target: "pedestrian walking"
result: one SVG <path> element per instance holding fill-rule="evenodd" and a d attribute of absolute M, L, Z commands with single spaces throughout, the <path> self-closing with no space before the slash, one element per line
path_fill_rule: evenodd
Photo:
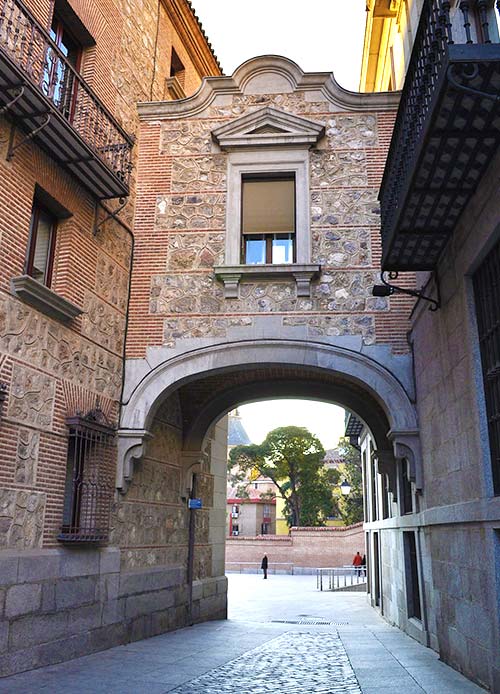
<path fill-rule="evenodd" d="M 361 573 L 362 558 L 359 551 L 358 551 L 354 557 L 352 563 L 356 570 L 355 575 L 360 577 Z"/>
<path fill-rule="evenodd" d="M 366 554 L 364 554 L 362 558 L 362 562 L 361 564 L 362 570 L 362 574 L 365 578 L 366 576 Z"/>
<path fill-rule="evenodd" d="M 261 567 L 262 571 L 263 569 L 264 574 L 263 578 L 266 579 L 267 579 L 268 564 L 268 559 L 267 555 L 264 555 L 263 559 L 262 557 Z"/>

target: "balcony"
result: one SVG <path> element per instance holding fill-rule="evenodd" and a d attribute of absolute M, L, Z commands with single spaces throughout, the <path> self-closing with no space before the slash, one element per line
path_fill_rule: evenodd
<path fill-rule="evenodd" d="M 380 192 L 383 255 L 382 266 L 384 270 L 401 271 L 434 269 L 445 246 L 500 144 L 500 47 L 497 29 L 492 1 L 479 0 L 475 3 L 462 2 L 451 12 L 449 2 L 442 0 L 425 0 L 402 95 Z"/>
<path fill-rule="evenodd" d="M 23 142 L 32 139 L 66 169 L 76 176 L 83 185 L 99 199 L 128 196 L 133 139 L 124 131 L 51 39 L 46 31 L 19 0 L 0 0 L 0 115 L 8 115 L 24 136 Z M 9 160 L 19 145 L 19 138 L 11 138 L 8 154 Z"/>

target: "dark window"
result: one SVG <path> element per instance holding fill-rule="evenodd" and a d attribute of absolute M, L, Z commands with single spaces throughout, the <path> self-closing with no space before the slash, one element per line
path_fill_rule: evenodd
<path fill-rule="evenodd" d="M 54 103 L 60 112 L 69 120 L 73 120 L 76 104 L 78 81 L 75 73 L 79 72 L 81 67 L 82 47 L 58 15 L 54 14 L 50 32 L 50 36 L 64 57 L 64 60 L 59 53 L 50 48 L 47 50 L 45 73 L 43 87 L 46 94 Z"/>
<path fill-rule="evenodd" d="M 244 176 L 242 180 L 242 259 L 245 264 L 289 264 L 295 261 L 295 176 L 286 174 L 277 176 L 264 175 Z"/>
<path fill-rule="evenodd" d="M 57 218 L 35 200 L 32 210 L 30 230 L 30 237 L 26 267 L 26 273 L 41 283 L 49 287 L 51 282 L 57 222 Z"/>
<path fill-rule="evenodd" d="M 67 419 L 69 434 L 63 517 L 61 532 L 57 539 L 69 543 L 100 543 L 108 540 L 110 511 L 112 492 L 111 476 L 113 467 L 113 444 L 114 430 L 106 423 L 100 410 L 96 410 L 84 417 L 77 416 Z"/>
<path fill-rule="evenodd" d="M 474 275 L 473 279 L 484 387 L 488 425 L 494 493 L 500 496 L 500 335 L 500 243 L 497 243 L 488 255 Z"/>
<path fill-rule="evenodd" d="M 421 620 L 420 590 L 418 572 L 418 563 L 415 532 L 403 532 L 404 543 L 405 563 L 406 581 L 408 617 L 412 617 Z"/>
<path fill-rule="evenodd" d="M 170 73 L 170 77 L 175 77 L 179 83 L 184 90 L 185 84 L 185 68 L 176 51 L 172 48 L 171 54 Z"/>
<path fill-rule="evenodd" d="M 261 535 L 265 535 L 269 534 L 270 530 L 270 525 L 267 523 L 262 523 L 261 526 Z"/>
<path fill-rule="evenodd" d="M 412 487 L 408 472 L 408 464 L 406 460 L 402 460 L 400 465 L 401 475 L 401 494 L 402 514 L 409 514 L 413 513 L 413 504 Z"/>
<path fill-rule="evenodd" d="M 233 536 L 238 536 L 239 534 L 239 526 L 237 525 L 233 525 L 232 527 L 232 531 L 231 531 Z"/>

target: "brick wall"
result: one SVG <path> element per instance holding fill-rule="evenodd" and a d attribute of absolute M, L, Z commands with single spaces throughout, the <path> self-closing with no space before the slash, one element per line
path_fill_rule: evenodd
<path fill-rule="evenodd" d="M 362 523 L 344 528 L 292 528 L 289 536 L 264 536 L 248 538 L 244 537 L 226 538 L 226 565 L 228 570 L 240 570 L 259 567 L 264 553 L 268 556 L 270 568 L 279 571 L 290 572 L 293 567 L 315 568 L 326 567 L 341 567 L 351 563 L 356 552 L 364 553 L 364 535 Z"/>

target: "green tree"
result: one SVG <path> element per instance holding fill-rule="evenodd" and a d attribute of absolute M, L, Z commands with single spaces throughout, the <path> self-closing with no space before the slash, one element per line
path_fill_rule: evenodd
<path fill-rule="evenodd" d="M 305 428 L 292 426 L 278 428 L 269 432 L 262 444 L 258 445 L 254 444 L 236 447 L 231 451 L 229 462 L 231 477 L 233 483 L 248 477 L 255 472 L 272 480 L 285 502 L 285 511 L 289 527 L 299 525 L 313 526 L 322 524 L 322 519 L 332 512 L 332 495 L 329 471 L 324 469 L 323 462 L 325 452 L 320 441 Z"/>
<path fill-rule="evenodd" d="M 362 476 L 361 459 L 360 452 L 353 446 L 349 442 L 347 438 L 341 438 L 339 442 L 339 452 L 343 465 L 343 469 L 344 479 L 350 484 L 351 488 L 350 494 L 339 499 L 339 509 L 343 522 L 348 525 L 363 521 L 364 512 L 363 509 L 363 495 Z"/>

